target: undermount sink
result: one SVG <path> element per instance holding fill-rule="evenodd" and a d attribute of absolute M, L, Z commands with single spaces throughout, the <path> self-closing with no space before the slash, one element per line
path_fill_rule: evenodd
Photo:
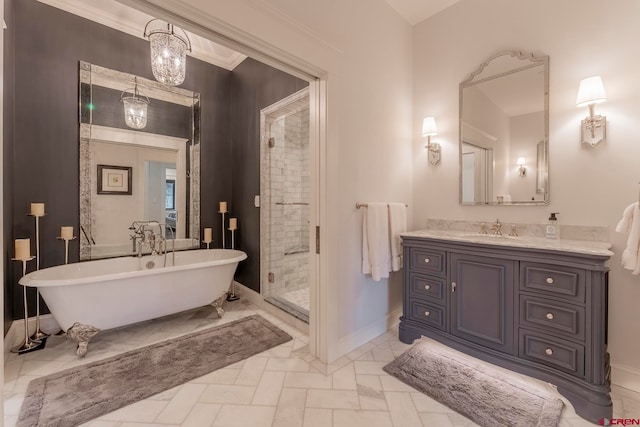
<path fill-rule="evenodd" d="M 512 236 L 504 234 L 500 235 L 493 234 L 473 233 L 466 233 L 461 235 L 464 237 L 475 238 L 484 238 L 499 239 L 503 238 L 510 239 L 516 239 L 520 236 Z"/>

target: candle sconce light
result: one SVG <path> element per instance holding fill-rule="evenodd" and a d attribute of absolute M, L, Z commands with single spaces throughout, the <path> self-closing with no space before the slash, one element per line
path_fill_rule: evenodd
<path fill-rule="evenodd" d="M 520 177 L 525 177 L 527 173 L 527 168 L 523 165 L 525 165 L 525 158 L 523 157 L 519 157 L 517 160 L 517 164 L 519 167 L 518 171 Z"/>
<path fill-rule="evenodd" d="M 588 106 L 590 115 L 581 121 L 581 142 L 591 148 L 595 148 L 600 143 L 606 141 L 606 117 L 601 115 L 594 115 L 595 104 L 605 102 L 607 99 L 602 80 L 600 76 L 594 76 L 582 80 L 579 85 L 578 93 L 575 106 L 580 107 Z"/>
<path fill-rule="evenodd" d="M 431 143 L 431 136 L 434 136 L 438 134 L 437 126 L 434 117 L 427 117 L 423 119 L 422 132 L 422 136 L 427 138 L 427 144 L 425 147 L 428 151 L 429 162 L 433 165 L 439 164 L 441 157 L 441 145 L 438 143 Z"/>

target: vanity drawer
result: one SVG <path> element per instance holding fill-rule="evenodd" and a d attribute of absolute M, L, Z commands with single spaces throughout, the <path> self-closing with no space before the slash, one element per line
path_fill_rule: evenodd
<path fill-rule="evenodd" d="M 415 321 L 417 321 L 442 330 L 446 330 L 446 313 L 445 308 L 419 301 L 413 300 L 410 303 L 410 318 Z"/>
<path fill-rule="evenodd" d="M 419 298 L 428 300 L 440 304 L 445 305 L 446 301 L 446 279 L 440 277 L 418 274 L 411 272 L 409 274 L 409 287 L 410 285 L 409 294 L 410 298 Z"/>
<path fill-rule="evenodd" d="M 559 333 L 565 334 L 577 339 L 584 340 L 585 336 L 585 311 L 584 307 L 567 304 L 555 301 L 545 300 L 525 295 L 520 295 L 520 325 L 532 328 L 540 328 Z"/>
<path fill-rule="evenodd" d="M 585 302 L 585 279 L 584 270 L 568 267 L 557 266 L 553 265 L 521 262 L 521 289 L 532 292 L 542 293 L 572 300 L 578 302 Z"/>
<path fill-rule="evenodd" d="M 410 263 L 409 267 L 411 270 L 441 275 L 445 275 L 446 259 L 446 253 L 443 251 L 433 250 L 421 248 L 410 248 Z"/>
<path fill-rule="evenodd" d="M 564 340 L 554 339 L 525 330 L 520 329 L 520 343 L 519 347 L 520 357 L 542 363 L 569 373 L 579 377 L 584 377 L 584 346 Z"/>

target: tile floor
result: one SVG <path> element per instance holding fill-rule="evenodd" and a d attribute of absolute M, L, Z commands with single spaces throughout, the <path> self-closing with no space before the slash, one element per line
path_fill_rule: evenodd
<path fill-rule="evenodd" d="M 359 427 L 470 426 L 474 423 L 426 396 L 405 385 L 382 371 L 382 367 L 409 347 L 398 340 L 396 330 L 391 330 L 326 366 L 308 353 L 308 337 L 256 306 L 242 300 L 226 305 L 227 314 L 218 320 L 214 309 L 207 307 L 100 334 L 93 339 L 85 359 L 78 359 L 73 352 L 75 344 L 63 336 L 50 336 L 46 349 L 18 356 L 13 354 L 5 362 L 4 402 L 6 427 L 15 425 L 28 382 L 33 378 L 106 357 L 172 337 L 258 313 L 290 334 L 293 340 L 247 359 L 86 423 L 84 427 L 142 427 L 163 426 L 204 427 L 208 426 L 277 427 Z M 640 394 L 613 387 L 614 417 L 640 418 Z M 593 425 L 578 417 L 567 403 L 559 426 L 565 427 Z"/>

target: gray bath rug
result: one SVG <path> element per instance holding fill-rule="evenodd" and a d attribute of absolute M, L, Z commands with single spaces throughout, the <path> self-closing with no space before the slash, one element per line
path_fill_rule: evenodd
<path fill-rule="evenodd" d="M 415 344 L 408 350 L 383 368 L 388 373 L 482 426 L 537 427 L 557 426 L 563 406 L 562 400 L 532 381 L 522 380 L 492 365 L 472 358 L 431 340 L 423 339 Z"/>
<path fill-rule="evenodd" d="M 78 425 L 196 378 L 291 340 L 290 336 L 257 314 L 236 321 L 155 344 L 85 365 L 72 368 L 33 380 L 29 384 L 16 427 L 70 427 Z"/>

